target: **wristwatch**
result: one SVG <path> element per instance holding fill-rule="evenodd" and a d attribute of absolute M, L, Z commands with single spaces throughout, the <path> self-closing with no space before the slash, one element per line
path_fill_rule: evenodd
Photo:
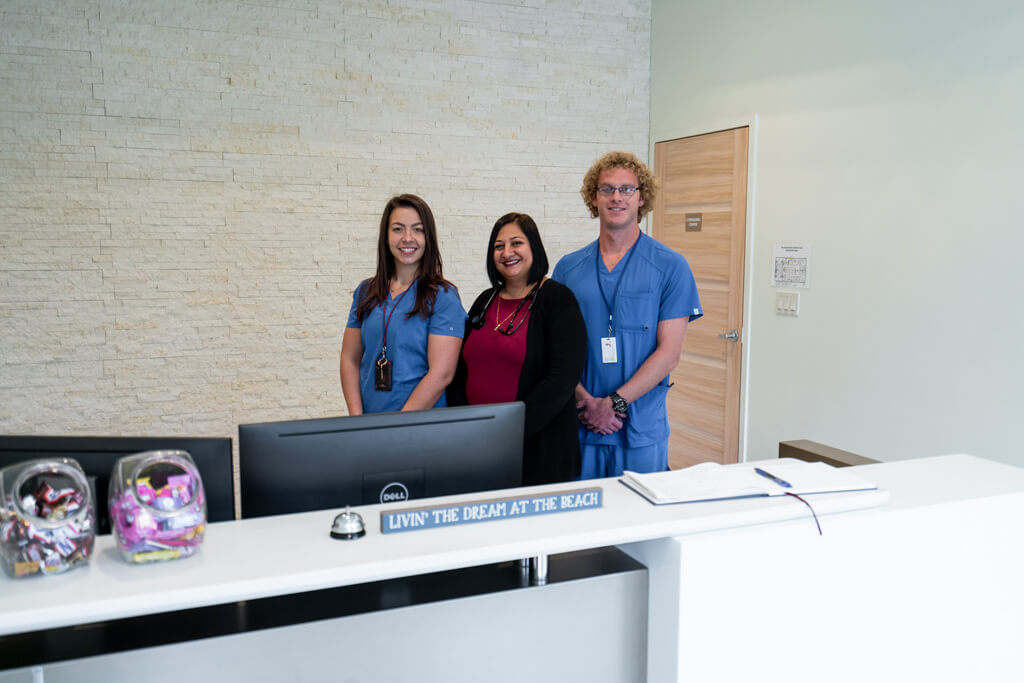
<path fill-rule="evenodd" d="M 614 411 L 624 417 L 628 415 L 628 402 L 616 392 L 614 392 L 608 396 L 611 399 Z"/>

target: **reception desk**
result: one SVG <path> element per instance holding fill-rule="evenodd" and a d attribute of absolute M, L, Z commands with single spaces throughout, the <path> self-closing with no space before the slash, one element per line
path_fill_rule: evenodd
<path fill-rule="evenodd" d="M 889 659 L 889 670 L 901 674 L 933 670 L 930 681 L 957 670 L 957 654 L 945 650 L 946 667 L 920 661 L 939 643 L 959 642 L 990 659 L 993 667 L 1022 676 L 1016 652 L 1024 601 L 1019 533 L 1024 506 L 1024 471 L 964 455 L 856 467 L 879 491 L 814 496 L 823 531 L 820 537 L 804 505 L 789 498 L 747 499 L 654 507 L 612 478 L 586 483 L 603 487 L 603 508 L 394 534 L 380 534 L 378 505 L 356 508 L 368 524 L 366 538 L 338 542 L 327 535 L 336 510 L 210 524 L 201 553 L 184 561 L 133 567 L 120 560 L 109 537 L 101 537 L 90 565 L 61 576 L 0 582 L 0 655 L 46 639 L 42 661 L 0 666 L 0 681 L 119 680 L 300 680 L 520 680 L 525 674 L 538 679 L 651 680 L 842 679 L 835 662 L 851 657 L 857 681 Z M 461 585 L 486 569 L 513 578 L 493 591 L 448 590 L 447 596 L 422 602 L 397 600 L 394 607 L 328 612 L 290 621 L 286 613 L 306 611 L 288 604 L 314 595 L 313 602 L 347 602 L 345 591 L 370 586 L 409 591 L 407 580 Z M 251 628 L 246 618 L 207 635 L 173 630 L 176 614 L 221 621 L 261 603 L 286 618 Z M 516 577 L 519 557 L 551 556 L 553 580 L 540 587 Z M 120 623 L 129 630 L 166 629 L 160 637 L 120 651 L 110 636 Z M 62 657 L 60 636 L 101 631 L 89 651 L 75 650 Z M 454 501 L 479 501 L 502 495 L 496 492 L 450 497 Z M 534 488 L 536 492 L 572 490 L 580 483 Z M 567 569 L 573 564 L 603 564 L 601 570 Z"/>

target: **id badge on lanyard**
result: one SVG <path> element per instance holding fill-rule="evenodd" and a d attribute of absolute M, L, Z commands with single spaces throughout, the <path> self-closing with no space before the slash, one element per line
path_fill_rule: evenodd
<path fill-rule="evenodd" d="M 614 364 L 618 363 L 617 352 L 617 341 L 614 335 L 614 323 L 613 316 L 619 287 L 625 278 L 629 263 L 637 244 L 643 236 L 642 232 L 628 251 L 622 262 L 622 268 L 610 302 L 605 293 L 601 280 L 600 248 L 596 249 L 596 256 L 595 269 L 599 291 L 609 313 L 608 322 L 608 336 L 602 337 L 600 341 L 601 347 L 602 364 Z"/>
<path fill-rule="evenodd" d="M 402 298 L 412 287 L 410 286 L 398 296 L 390 314 L 384 315 L 386 311 L 386 298 L 383 305 L 382 318 L 382 349 L 375 362 L 374 377 L 374 389 L 378 391 L 392 391 L 393 363 L 387 358 L 387 332 L 391 317 L 397 309 Z"/>
<path fill-rule="evenodd" d="M 387 358 L 382 349 L 382 354 L 375 362 L 374 385 L 375 390 L 382 391 L 392 391 L 392 381 L 393 365 Z"/>
<path fill-rule="evenodd" d="M 601 345 L 602 363 L 609 364 L 613 364 L 617 363 L 617 353 L 616 338 L 612 336 L 613 337 L 605 337 L 601 338 Z"/>

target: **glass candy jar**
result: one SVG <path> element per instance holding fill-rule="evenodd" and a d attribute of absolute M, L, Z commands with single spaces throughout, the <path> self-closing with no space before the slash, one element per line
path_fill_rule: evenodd
<path fill-rule="evenodd" d="M 194 555 L 202 541 L 206 522 L 206 502 L 200 475 L 190 455 L 182 450 L 158 450 L 139 453 L 121 458 L 114 464 L 109 487 L 109 509 L 112 531 L 121 554 L 128 562 L 141 563 L 176 559 Z"/>
<path fill-rule="evenodd" d="M 60 573 L 87 562 L 92 553 L 95 540 L 96 519 L 92 491 L 80 465 L 74 459 L 63 458 L 26 461 L 0 469 L 0 556 L 5 573 L 15 578 L 34 575 Z"/>

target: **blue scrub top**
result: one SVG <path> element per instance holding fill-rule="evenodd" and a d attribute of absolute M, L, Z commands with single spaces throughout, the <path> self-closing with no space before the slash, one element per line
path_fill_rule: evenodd
<path fill-rule="evenodd" d="M 588 339 L 587 361 L 581 383 L 592 396 L 607 396 L 622 386 L 654 351 L 657 345 L 657 326 L 660 321 L 686 317 L 690 321 L 700 318 L 703 314 L 695 281 L 689 265 L 681 255 L 642 233 L 629 259 L 621 259 L 613 271 L 608 271 L 598 256 L 598 241 L 560 259 L 551 277 L 570 288 L 576 297 L 586 324 Z M 629 416 L 623 429 L 611 435 L 599 435 L 580 426 L 580 441 L 585 444 L 605 444 L 632 448 L 646 446 L 665 441 L 669 434 L 666 402 L 669 380 L 667 375 L 659 384 L 630 405 Z M 608 336 L 608 309 L 605 298 L 614 305 L 613 321 L 618 363 L 602 363 L 601 338 Z M 604 293 L 598 286 L 599 276 Z"/>
<path fill-rule="evenodd" d="M 387 332 L 388 342 L 387 356 L 392 363 L 392 391 L 379 391 L 374 388 L 374 365 L 382 349 L 384 307 L 376 306 L 360 323 L 355 316 L 361 290 L 370 282 L 365 280 L 354 292 L 347 327 L 359 329 L 363 352 L 360 364 L 360 388 L 364 413 L 399 411 L 429 369 L 427 353 L 428 335 L 432 334 L 462 338 L 464 331 L 466 314 L 455 288 L 439 286 L 432 315 L 426 319 L 419 315 L 406 316 L 415 306 L 418 281 L 414 282 L 403 296 L 399 295 L 398 308 L 393 309 L 396 299 L 389 296 L 386 308 L 390 319 Z M 443 393 L 434 408 L 447 405 Z"/>

